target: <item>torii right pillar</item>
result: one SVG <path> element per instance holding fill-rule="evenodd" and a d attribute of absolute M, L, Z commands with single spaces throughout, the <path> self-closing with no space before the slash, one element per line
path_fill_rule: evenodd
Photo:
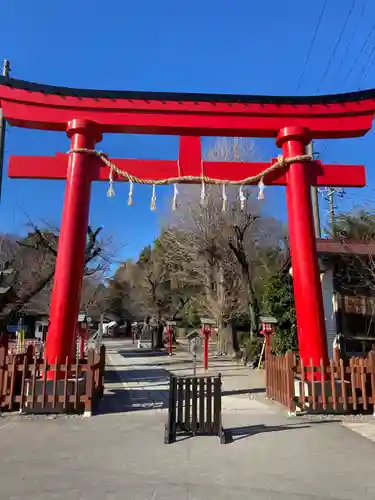
<path fill-rule="evenodd" d="M 324 364 L 328 363 L 328 354 L 325 321 L 315 234 L 314 230 L 311 197 L 311 174 L 310 163 L 292 163 L 288 169 L 286 191 L 291 258 L 292 262 L 294 292 L 297 321 L 297 331 L 300 356 L 306 365 L 320 366 L 321 358 Z M 282 148 L 284 157 L 293 157 L 306 154 L 306 145 L 310 143 L 311 137 L 309 130 L 302 127 L 286 127 L 281 129 L 277 137 L 277 145 Z M 318 380 L 322 377 L 317 374 Z"/>

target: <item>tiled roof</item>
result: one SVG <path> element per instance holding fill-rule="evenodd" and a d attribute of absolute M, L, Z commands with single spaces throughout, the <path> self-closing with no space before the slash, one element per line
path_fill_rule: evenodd
<path fill-rule="evenodd" d="M 320 239 L 317 239 L 317 248 L 318 254 L 357 255 L 375 255 L 375 242 L 371 241 L 367 242 L 362 240 L 361 241 L 349 240 Z"/>
<path fill-rule="evenodd" d="M 212 94 L 194 93 L 182 93 L 162 92 L 140 91 L 78 89 L 35 83 L 3 76 L 0 76 L 0 86 L 40 93 L 65 97 L 71 96 L 80 98 L 109 99 L 131 99 L 150 100 L 173 101 L 209 102 L 218 103 L 251 103 L 285 105 L 311 105 L 355 102 L 374 99 L 375 95 L 375 89 L 364 90 L 339 94 L 318 95 L 310 96 L 284 96 L 250 95 Z"/>

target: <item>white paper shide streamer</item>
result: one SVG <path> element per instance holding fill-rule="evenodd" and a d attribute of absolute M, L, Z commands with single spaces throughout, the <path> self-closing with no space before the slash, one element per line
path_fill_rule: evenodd
<path fill-rule="evenodd" d="M 239 194 L 240 208 L 243 212 L 245 208 L 246 198 L 243 191 L 243 186 L 241 185 L 239 189 Z"/>
<path fill-rule="evenodd" d="M 222 186 L 222 212 L 226 212 L 228 207 L 228 199 L 226 191 L 226 186 L 224 183 Z"/>
<path fill-rule="evenodd" d="M 172 211 L 175 212 L 177 211 L 178 205 L 177 199 L 178 195 L 178 191 L 177 184 L 174 184 L 173 200 L 172 205 Z"/>
<path fill-rule="evenodd" d="M 132 206 L 133 204 L 133 193 L 134 185 L 133 181 L 130 181 L 129 184 L 128 204 L 128 206 Z"/>
<path fill-rule="evenodd" d="M 152 186 L 152 187 L 151 207 L 151 211 L 155 211 L 156 209 L 156 187 L 154 183 Z"/>
<path fill-rule="evenodd" d="M 204 181 L 202 181 L 201 188 L 200 203 L 202 207 L 205 207 L 206 205 L 206 190 Z"/>
<path fill-rule="evenodd" d="M 259 188 L 258 196 L 258 200 L 263 200 L 264 198 L 264 190 L 265 186 L 263 180 L 263 178 L 261 178 L 258 184 L 258 190 Z"/>
<path fill-rule="evenodd" d="M 111 167 L 109 170 L 109 187 L 107 192 L 107 196 L 110 197 L 114 197 L 115 195 L 114 185 L 113 176 L 113 170 Z"/>

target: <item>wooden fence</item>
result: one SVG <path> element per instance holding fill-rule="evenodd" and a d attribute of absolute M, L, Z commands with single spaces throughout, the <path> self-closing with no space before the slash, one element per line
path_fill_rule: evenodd
<path fill-rule="evenodd" d="M 95 404 L 103 394 L 104 386 L 105 352 L 105 347 L 101 346 L 99 354 L 93 349 L 88 350 L 87 358 L 71 363 L 68 358 L 62 362 L 58 358 L 55 364 L 50 364 L 44 359 L 30 350 L 25 353 L 13 355 L 8 354 L 6 347 L 0 347 L 0 411 L 14 411 L 18 410 L 33 413 L 69 412 L 91 414 Z"/>
<path fill-rule="evenodd" d="M 321 412 L 374 412 L 375 394 L 375 352 L 371 351 L 367 358 L 355 357 L 347 359 L 340 358 L 337 352 L 327 366 L 321 359 L 320 365 L 315 367 L 312 363 L 306 366 L 301 359 L 297 361 L 293 353 L 288 353 L 284 356 L 267 355 L 266 364 L 266 394 L 268 398 L 276 401 L 287 407 L 290 412 L 294 412 L 298 409 Z"/>
<path fill-rule="evenodd" d="M 171 375 L 170 380 L 169 398 L 168 421 L 165 430 L 165 436 L 164 443 L 169 444 L 175 441 L 178 433 L 187 433 L 195 435 L 204 434 L 211 434 L 216 435 L 220 438 L 220 442 L 224 444 L 230 440 L 229 433 L 222 428 L 221 397 L 221 377 L 220 374 L 214 377 L 204 376 L 187 377 Z"/>
<path fill-rule="evenodd" d="M 15 339 L 6 340 L 6 344 L 8 348 L 8 354 L 14 355 L 17 354 L 21 354 L 27 351 L 31 345 L 35 353 L 42 356 L 44 352 L 45 348 L 45 344 L 43 341 L 36 339 L 26 339 L 22 341 Z M 79 336 L 76 341 L 76 352 L 77 356 L 83 357 L 84 354 L 87 354 L 88 346 L 88 340 L 84 339 Z"/>
<path fill-rule="evenodd" d="M 295 357 L 292 353 L 288 353 L 284 356 L 274 356 L 271 354 L 267 354 L 266 361 L 266 394 L 267 398 L 275 400 L 285 406 L 287 406 L 290 411 L 294 411 L 294 377 Z"/>
<path fill-rule="evenodd" d="M 13 339 L 8 341 L 8 354 L 14 355 L 23 353 L 27 351 L 32 346 L 33 351 L 38 354 L 43 354 L 44 350 L 44 344 L 42 341 L 34 339 L 27 339 L 22 342 Z"/>

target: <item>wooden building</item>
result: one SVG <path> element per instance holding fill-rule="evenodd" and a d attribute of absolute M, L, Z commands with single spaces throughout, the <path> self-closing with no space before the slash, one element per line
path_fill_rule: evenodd
<path fill-rule="evenodd" d="M 342 351 L 349 355 L 362 355 L 370 351 L 375 343 L 375 243 L 371 240 L 367 242 L 363 240 L 359 241 L 345 240 L 317 239 L 317 248 L 321 266 L 321 277 L 329 353 L 332 353 L 334 337 L 340 334 L 340 342 Z"/>

